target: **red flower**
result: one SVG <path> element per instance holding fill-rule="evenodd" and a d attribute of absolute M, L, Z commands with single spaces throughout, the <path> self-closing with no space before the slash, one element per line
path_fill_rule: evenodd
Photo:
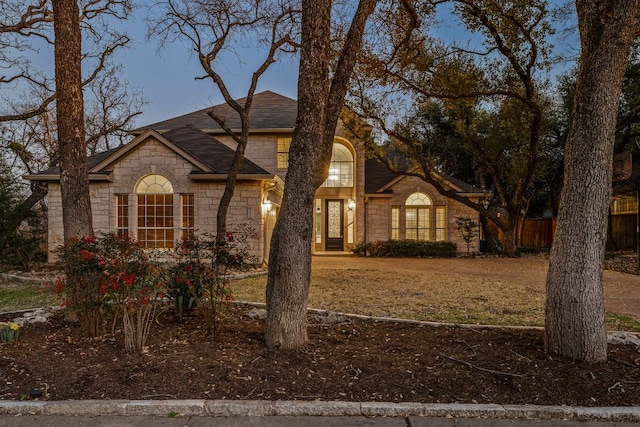
<path fill-rule="evenodd" d="M 84 260 L 88 260 L 92 259 L 95 255 L 95 254 L 87 250 L 84 249 L 80 251 L 80 253 L 83 257 Z"/>
<path fill-rule="evenodd" d="M 191 285 L 191 283 L 190 279 L 185 279 L 185 281 L 184 281 L 187 286 Z"/>
<path fill-rule="evenodd" d="M 136 276 L 135 274 L 124 274 L 122 279 L 124 283 L 130 286 L 132 285 L 134 280 L 135 280 Z"/>
<path fill-rule="evenodd" d="M 56 281 L 56 285 L 55 292 L 57 293 L 61 293 L 64 289 L 64 282 L 62 278 L 60 277 L 58 277 Z"/>

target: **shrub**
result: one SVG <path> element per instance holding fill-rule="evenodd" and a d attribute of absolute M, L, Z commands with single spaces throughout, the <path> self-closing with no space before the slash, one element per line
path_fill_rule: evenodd
<path fill-rule="evenodd" d="M 471 254 L 470 253 L 470 247 L 475 239 L 479 234 L 479 225 L 480 224 L 468 217 L 456 217 L 456 227 L 467 246 L 467 255 Z"/>
<path fill-rule="evenodd" d="M 101 254 L 96 236 L 73 238 L 66 244 L 57 249 L 58 264 L 64 275 L 57 278 L 55 285 L 55 292 L 62 296 L 64 306 L 77 315 L 85 334 L 90 337 L 97 337 L 104 333 L 108 283 L 105 268 L 107 262 Z"/>
<path fill-rule="evenodd" d="M 125 345 L 125 350 L 129 352 L 141 351 L 148 335 L 151 324 L 154 318 L 158 298 L 162 297 L 163 287 L 158 267 L 152 263 L 141 244 L 128 236 L 121 237 L 113 233 L 98 237 L 94 236 L 71 240 L 67 245 L 61 246 L 58 250 L 60 268 L 66 275 L 56 280 L 56 292 L 64 296 L 66 306 L 77 314 L 87 335 L 94 337 L 103 334 L 109 303 L 115 304 L 122 314 Z"/>
<path fill-rule="evenodd" d="M 429 241 L 401 240 L 388 240 L 386 241 L 380 241 L 370 242 L 365 245 L 363 243 L 356 245 L 352 251 L 356 255 L 361 256 L 365 255 L 365 249 L 367 256 L 376 257 L 455 257 L 457 252 L 457 247 L 455 243 L 444 241 L 435 242 Z"/>
<path fill-rule="evenodd" d="M 254 234 L 249 228 L 240 228 L 232 232 L 227 232 L 221 240 L 210 234 L 205 234 L 180 242 L 175 251 L 176 263 L 170 270 L 169 279 L 179 316 L 185 308 L 185 289 L 188 290 L 189 300 L 193 299 L 203 318 L 207 335 L 217 336 L 226 303 L 233 301 L 229 280 L 230 273 L 250 267 L 256 261 L 249 254 L 248 239 Z"/>
<path fill-rule="evenodd" d="M 37 227 L 23 227 L 27 220 L 32 220 L 37 224 L 35 213 L 22 204 L 23 198 L 19 182 L 3 159 L 0 157 L 0 262 L 12 268 L 19 268 L 26 271 L 35 263 L 44 261 L 46 257 L 40 246 L 42 239 L 43 231 Z"/>

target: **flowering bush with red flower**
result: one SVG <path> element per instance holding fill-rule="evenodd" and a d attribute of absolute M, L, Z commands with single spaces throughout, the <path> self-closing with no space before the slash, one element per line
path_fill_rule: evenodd
<path fill-rule="evenodd" d="M 189 300 L 194 302 L 203 318 L 207 335 L 217 336 L 219 330 L 219 326 L 224 314 L 224 305 L 233 301 L 230 285 L 230 274 L 251 267 L 257 260 L 250 255 L 248 240 L 254 233 L 250 228 L 240 227 L 232 232 L 226 232 L 223 238 L 217 239 L 212 234 L 203 234 L 181 242 L 177 245 L 175 253 L 176 262 L 169 272 L 169 286 L 168 293 L 175 302 L 180 316 L 184 308 L 184 303 L 187 293 Z"/>
<path fill-rule="evenodd" d="M 149 260 L 149 256 L 141 244 L 128 236 L 120 236 L 112 233 L 99 236 L 73 240 L 58 250 L 60 266 L 65 275 L 56 280 L 56 291 L 66 298 L 68 307 L 78 314 L 81 322 L 90 336 L 97 336 L 104 332 L 109 303 L 121 309 L 125 339 L 125 349 L 130 352 L 142 350 L 145 341 L 155 314 L 157 300 L 162 297 L 164 288 L 159 268 Z"/>
<path fill-rule="evenodd" d="M 58 262 L 64 275 L 57 278 L 55 284 L 55 290 L 63 299 L 63 305 L 77 315 L 86 335 L 94 337 L 104 334 L 108 298 L 106 294 L 107 284 L 107 278 L 104 273 L 106 261 L 100 254 L 100 249 L 96 236 L 73 238 L 65 245 L 57 249 Z"/>

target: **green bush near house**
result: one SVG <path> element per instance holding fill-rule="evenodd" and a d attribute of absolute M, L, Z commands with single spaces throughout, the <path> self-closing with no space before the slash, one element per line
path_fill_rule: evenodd
<path fill-rule="evenodd" d="M 413 257 L 417 258 L 428 257 L 456 257 L 457 253 L 457 245 L 451 242 L 445 241 L 434 242 L 430 241 L 402 240 L 389 240 L 385 241 L 380 241 L 357 244 L 351 251 L 357 256 L 384 257 L 395 258 L 406 257 L 410 258 Z"/>

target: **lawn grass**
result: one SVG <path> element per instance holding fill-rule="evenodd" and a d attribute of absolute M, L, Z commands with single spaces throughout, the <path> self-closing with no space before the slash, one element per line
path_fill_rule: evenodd
<path fill-rule="evenodd" d="M 457 323 L 501 325 L 544 326 L 544 294 L 522 285 L 478 277 L 469 277 L 452 274 L 398 272 L 390 273 L 375 269 L 313 269 L 309 298 L 309 307 L 365 315 Z M 0 278 L 0 312 L 12 311 L 59 304 L 59 298 L 37 282 L 10 281 Z M 231 285 L 235 299 L 240 301 L 265 302 L 266 274 L 233 281 Z M 628 316 L 607 312 L 607 326 L 609 330 L 640 331 L 640 320 Z"/>
<path fill-rule="evenodd" d="M 60 305 L 59 298 L 50 290 L 43 286 L 41 282 L 17 281 L 4 279 L 0 278 L 0 312 L 4 312 L 20 310 L 48 306 Z"/>
<path fill-rule="evenodd" d="M 346 269 L 335 270 L 321 269 L 312 272 L 309 300 L 309 307 L 356 314 L 455 323 L 524 326 L 544 326 L 544 293 L 520 285 L 484 278 L 428 273 L 419 274 L 395 272 L 391 275 L 380 270 Z M 232 281 L 232 291 L 237 301 L 265 302 L 266 276 L 257 276 Z M 607 325 L 609 330 L 640 331 L 640 321 L 624 315 L 607 313 Z"/>

